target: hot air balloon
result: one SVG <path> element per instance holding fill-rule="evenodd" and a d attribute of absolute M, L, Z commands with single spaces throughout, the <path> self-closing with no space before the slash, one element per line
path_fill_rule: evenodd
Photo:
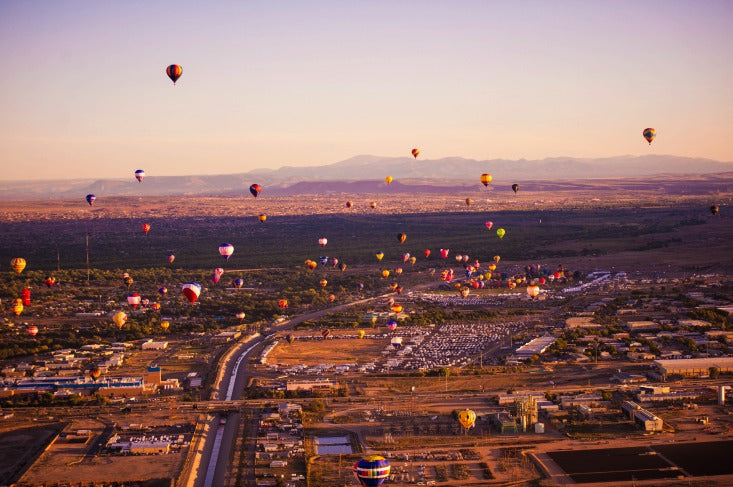
<path fill-rule="evenodd" d="M 34 337 L 38 334 L 39 330 L 37 326 L 33 325 L 30 325 L 27 330 L 30 336 Z"/>
<path fill-rule="evenodd" d="M 390 289 L 393 291 L 395 291 L 399 285 L 397 282 L 393 282 L 395 283 L 390 284 Z"/>
<path fill-rule="evenodd" d="M 168 263 L 173 263 L 175 259 L 175 255 L 172 253 L 168 253 L 167 257 Z"/>
<path fill-rule="evenodd" d="M 219 252 L 222 257 L 223 257 L 228 261 L 234 251 L 234 247 L 232 244 L 226 243 L 222 243 L 219 247 Z"/>
<path fill-rule="evenodd" d="M 330 332 L 330 330 L 326 328 L 327 329 L 322 330 L 322 332 L 321 333 L 323 338 L 325 339 L 329 336 Z"/>
<path fill-rule="evenodd" d="M 482 184 L 486 187 L 492 182 L 492 178 L 491 174 L 485 173 L 480 176 L 480 180 Z"/>
<path fill-rule="evenodd" d="M 30 306 L 31 304 L 31 292 L 29 288 L 24 288 L 22 291 L 21 296 L 22 302 L 24 306 Z"/>
<path fill-rule="evenodd" d="M 388 270 L 383 270 L 381 273 L 382 277 L 386 279 L 387 278 L 389 277 L 390 273 L 390 271 Z"/>
<path fill-rule="evenodd" d="M 100 377 L 102 372 L 100 368 L 96 366 L 89 370 L 89 374 L 91 378 L 95 381 Z"/>
<path fill-rule="evenodd" d="M 24 306 L 21 299 L 19 298 L 18 298 L 14 300 L 14 303 L 12 309 L 13 313 L 17 316 L 20 316 L 24 309 Z"/>
<path fill-rule="evenodd" d="M 386 184 L 388 185 L 392 183 L 393 181 L 393 180 L 392 176 L 386 176 L 385 179 Z"/>
<path fill-rule="evenodd" d="M 96 199 L 96 196 L 93 194 L 87 194 L 86 197 L 86 201 L 91 207 Z"/>
<path fill-rule="evenodd" d="M 463 256 L 461 255 L 457 255 L 456 254 L 455 259 L 457 262 L 461 262 L 463 260 Z"/>
<path fill-rule="evenodd" d="M 286 341 L 290 344 L 291 344 L 295 341 L 295 337 L 291 334 L 287 334 L 285 337 Z"/>
<path fill-rule="evenodd" d="M 468 296 L 470 293 L 470 289 L 467 287 L 462 287 L 459 291 L 460 295 L 464 298 L 468 297 Z"/>
<path fill-rule="evenodd" d="M 645 128 L 643 131 L 643 136 L 647 141 L 650 145 L 656 136 L 656 130 L 653 128 Z"/>
<path fill-rule="evenodd" d="M 182 287 L 182 291 L 187 300 L 191 303 L 196 302 L 200 294 L 202 289 L 200 284 L 196 282 L 186 282 Z"/>
<path fill-rule="evenodd" d="M 397 322 L 394 320 L 390 320 L 387 324 L 387 329 L 388 327 L 389 331 L 394 331 L 397 327 Z"/>
<path fill-rule="evenodd" d="M 418 148 L 413 148 L 411 151 L 411 153 L 415 159 L 417 158 L 420 152 Z"/>
<path fill-rule="evenodd" d="M 546 283 L 546 279 L 543 277 L 539 279 L 538 282 L 540 285 L 544 285 Z"/>
<path fill-rule="evenodd" d="M 429 249 L 425 249 L 423 252 L 425 258 L 429 258 L 429 257 L 431 254 L 431 250 Z"/>
<path fill-rule="evenodd" d="M 402 312 L 403 310 L 403 306 L 400 304 L 393 304 L 391 307 L 391 311 L 394 313 L 398 314 Z"/>
<path fill-rule="evenodd" d="M 261 214 L 260 214 L 258 218 L 261 223 L 264 223 L 267 219 L 267 215 L 263 213 Z"/>
<path fill-rule="evenodd" d="M 381 251 L 378 251 L 375 255 L 379 262 L 380 261 L 383 259 L 384 255 L 385 254 Z"/>
<path fill-rule="evenodd" d="M 397 238 L 400 243 L 404 243 L 407 237 L 406 234 L 402 233 L 399 233 L 397 236 Z"/>
<path fill-rule="evenodd" d="M 345 204 L 346 208 L 352 208 L 353 204 L 352 201 L 348 200 Z"/>
<path fill-rule="evenodd" d="M 393 337 L 390 342 L 393 347 L 394 348 L 398 350 L 402 347 L 402 337 Z"/>
<path fill-rule="evenodd" d="M 123 281 L 124 283 L 128 288 L 133 284 L 134 280 L 128 273 L 124 273 L 123 276 Z"/>
<path fill-rule="evenodd" d="M 239 312 L 235 315 L 239 320 L 241 324 L 246 316 L 246 315 L 244 312 Z"/>
<path fill-rule="evenodd" d="M 501 239 L 505 236 L 506 232 L 504 228 L 499 228 L 496 232 L 497 236 Z"/>
<path fill-rule="evenodd" d="M 518 193 L 520 187 L 519 184 L 515 183 L 510 186 L 515 194 Z"/>
<path fill-rule="evenodd" d="M 394 271 L 396 275 L 401 275 L 403 271 L 404 270 L 400 267 L 399 267 L 394 270 Z"/>
<path fill-rule="evenodd" d="M 390 470 L 390 466 L 388 461 L 384 457 L 376 455 L 371 455 L 363 458 L 353 466 L 354 475 L 362 486 L 371 487 L 375 487 L 381 485 L 389 478 Z"/>
<path fill-rule="evenodd" d="M 493 264 L 489 264 L 488 269 L 489 267 L 489 270 L 493 272 L 494 271 L 495 271 L 497 266 L 495 265 L 497 264 L 491 263 Z"/>
<path fill-rule="evenodd" d="M 161 321 L 160 326 L 164 332 L 167 332 L 170 326 L 170 322 L 168 321 Z"/>
<path fill-rule="evenodd" d="M 441 258 L 446 259 L 447 259 L 448 256 L 450 251 L 449 249 L 440 249 L 440 254 Z"/>
<path fill-rule="evenodd" d="M 151 228 L 151 225 L 147 223 L 143 224 L 142 223 L 142 228 L 143 232 L 147 235 Z"/>
<path fill-rule="evenodd" d="M 311 270 L 315 269 L 316 268 L 318 264 L 316 261 L 308 260 L 307 259 L 306 264 L 307 268 Z"/>
<path fill-rule="evenodd" d="M 153 311 L 158 312 L 160 311 L 161 307 L 160 303 L 156 302 L 154 302 L 151 305 L 151 309 L 152 307 Z"/>
<path fill-rule="evenodd" d="M 318 239 L 318 242 L 319 246 L 324 247 L 326 246 L 328 242 L 327 238 L 323 237 L 322 237 Z"/>
<path fill-rule="evenodd" d="M 256 198 L 261 192 L 261 186 L 258 184 L 252 184 L 249 189 L 250 193 Z"/>
<path fill-rule="evenodd" d="M 493 257 L 493 261 L 498 264 L 499 263 L 501 259 L 500 255 L 496 255 L 494 256 Z"/>
<path fill-rule="evenodd" d="M 717 215 L 719 212 L 719 206 L 717 205 L 713 205 L 710 207 L 710 211 L 713 216 Z"/>
<path fill-rule="evenodd" d="M 466 198 L 465 201 L 466 205 L 470 207 L 473 203 L 473 200 L 470 198 Z"/>
<path fill-rule="evenodd" d="M 232 286 L 236 288 L 242 288 L 244 284 L 244 280 L 241 278 L 237 278 L 232 280 Z"/>
<path fill-rule="evenodd" d="M 324 288 L 327 286 L 328 282 L 326 279 L 321 279 L 319 282 L 320 286 Z"/>
<path fill-rule="evenodd" d="M 119 312 L 114 315 L 113 316 L 113 322 L 117 325 L 118 329 L 122 329 L 127 320 L 127 314 L 123 312 Z"/>
<path fill-rule="evenodd" d="M 410 258 L 410 252 L 403 254 L 402 258 L 403 262 L 407 262 Z"/>
<path fill-rule="evenodd" d="M 370 206 L 373 210 L 374 209 L 377 207 L 377 203 L 374 201 L 373 200 L 370 204 Z"/>
<path fill-rule="evenodd" d="M 527 287 L 526 291 L 528 295 L 532 298 L 536 298 L 539 294 L 540 293 L 540 289 L 538 285 L 531 285 Z"/>
<path fill-rule="evenodd" d="M 289 304 L 287 299 L 280 299 L 278 302 L 278 306 L 282 309 L 287 309 Z"/>
<path fill-rule="evenodd" d="M 134 310 L 135 309 L 137 308 L 141 301 L 141 296 L 137 293 L 132 293 L 127 296 L 127 300 L 128 304 L 132 306 Z"/>
<path fill-rule="evenodd" d="M 10 265 L 12 269 L 16 272 L 16 274 L 20 275 L 25 268 L 26 266 L 26 260 L 23 258 L 17 257 L 19 258 L 14 258 L 10 261 Z"/>
<path fill-rule="evenodd" d="M 141 169 L 139 169 L 135 171 L 134 175 L 138 182 L 142 182 L 145 176 L 145 171 Z"/>
<path fill-rule="evenodd" d="M 336 298 L 336 296 L 332 293 L 327 296 L 328 301 L 331 303 L 335 302 Z"/>
<path fill-rule="evenodd" d="M 343 272 L 346 270 L 347 266 L 346 264 L 342 262 L 342 263 L 339 264 L 339 269 L 342 273 Z"/>
<path fill-rule="evenodd" d="M 164 287 L 159 288 L 158 292 L 161 296 L 165 296 L 168 292 L 168 291 L 167 287 L 163 286 Z"/>
<path fill-rule="evenodd" d="M 224 273 L 224 269 L 222 268 L 215 268 L 211 277 L 211 279 L 214 283 L 218 283 L 220 281 L 221 277 Z"/>
<path fill-rule="evenodd" d="M 363 339 L 365 335 L 365 331 L 363 330 L 359 330 L 357 334 L 359 339 Z"/>
<path fill-rule="evenodd" d="M 474 427 L 476 419 L 476 415 L 474 411 L 468 409 L 464 409 L 466 410 L 459 411 L 457 416 L 458 420 L 462 427 L 467 430 Z"/>
<path fill-rule="evenodd" d="M 411 265 L 414 265 L 416 263 L 417 259 L 416 257 L 412 256 L 408 259 Z"/>
<path fill-rule="evenodd" d="M 44 279 L 44 284 L 49 288 L 53 287 L 56 283 L 57 282 L 55 278 L 51 276 L 47 276 L 45 280 Z"/>
<path fill-rule="evenodd" d="M 182 74 L 182 68 L 181 66 L 176 64 L 171 64 L 173 65 L 169 65 L 166 69 L 166 74 L 173 82 L 175 86 L 176 81 L 179 79 Z"/>

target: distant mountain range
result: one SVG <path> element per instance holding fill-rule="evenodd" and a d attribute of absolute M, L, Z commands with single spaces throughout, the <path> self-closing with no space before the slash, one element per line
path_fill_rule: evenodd
<path fill-rule="evenodd" d="M 140 185 L 132 176 L 128 179 L 22 181 L 0 182 L 0 200 L 78 199 L 89 193 L 99 196 L 154 196 L 177 195 L 221 196 L 246 194 L 251 183 L 263 185 L 263 194 L 281 195 L 323 193 L 372 193 L 384 190 L 384 176 L 391 175 L 395 180 L 389 188 L 393 192 L 444 192 L 478 187 L 480 173 L 491 173 L 495 183 L 508 187 L 515 182 L 522 184 L 528 181 L 551 181 L 630 178 L 645 178 L 653 176 L 700 175 L 720 173 L 733 171 L 733 162 L 721 162 L 708 159 L 664 155 L 622 156 L 603 158 L 575 158 L 563 157 L 538 160 L 508 160 L 500 159 L 479 161 L 457 157 L 430 160 L 361 155 L 343 161 L 324 166 L 294 167 L 286 166 L 276 169 L 258 169 L 245 173 L 225 175 L 175 176 L 148 176 Z"/>

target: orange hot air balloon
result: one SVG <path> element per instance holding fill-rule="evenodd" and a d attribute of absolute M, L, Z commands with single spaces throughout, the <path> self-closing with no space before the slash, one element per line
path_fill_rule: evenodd
<path fill-rule="evenodd" d="M 119 329 L 122 329 L 127 320 L 127 314 L 123 312 L 119 312 L 114 315 L 112 319 Z"/>
<path fill-rule="evenodd" d="M 17 316 L 20 316 L 24 309 L 24 306 L 21 299 L 19 298 L 18 298 L 14 300 L 14 303 L 12 309 L 13 313 Z"/>
<path fill-rule="evenodd" d="M 650 146 L 656 135 L 656 130 L 653 128 L 645 128 L 643 131 L 643 136 L 649 144 Z"/>
<path fill-rule="evenodd" d="M 421 151 L 417 148 L 413 148 L 411 151 L 411 153 L 415 159 L 417 158 L 420 152 Z"/>
<path fill-rule="evenodd" d="M 391 176 L 386 176 L 385 179 L 386 184 L 389 185 L 393 182 L 393 177 Z"/>
<path fill-rule="evenodd" d="M 16 273 L 16 274 L 20 275 L 25 268 L 26 266 L 26 260 L 23 258 L 13 258 L 10 262 L 11 267 Z"/>
<path fill-rule="evenodd" d="M 526 291 L 528 295 L 532 298 L 536 298 L 539 294 L 540 293 L 540 289 L 538 285 L 532 285 L 527 287 Z"/>
<path fill-rule="evenodd" d="M 142 229 L 145 234 L 147 235 L 151 228 L 151 225 L 147 223 L 146 223 L 142 225 Z"/>
<path fill-rule="evenodd" d="M 345 202 L 347 203 L 345 204 L 346 208 L 352 208 L 353 204 L 352 201 L 349 200 Z"/>
<path fill-rule="evenodd" d="M 476 415 L 474 411 L 467 409 L 462 411 L 458 412 L 458 420 L 462 427 L 467 430 L 474 427 L 476 419 Z"/>
<path fill-rule="evenodd" d="M 397 313 L 401 313 L 403 310 L 403 306 L 400 304 L 395 304 L 391 306 L 391 308 L 392 312 Z"/>
<path fill-rule="evenodd" d="M 400 267 L 399 267 L 394 270 L 394 271 L 396 275 L 401 275 L 403 271 L 404 270 Z"/>
<path fill-rule="evenodd" d="M 278 302 L 278 306 L 282 309 L 287 309 L 289 304 L 287 299 L 280 299 Z"/>
<path fill-rule="evenodd" d="M 102 372 L 100 368 L 95 366 L 94 368 L 90 369 L 89 374 L 91 378 L 95 381 L 100 377 Z"/>
<path fill-rule="evenodd" d="M 38 334 L 39 330 L 37 326 L 33 325 L 32 325 L 28 327 L 28 333 L 33 337 L 34 337 Z"/>
<path fill-rule="evenodd" d="M 264 223 L 267 219 L 267 215 L 263 213 L 264 214 L 260 214 L 258 218 L 260 222 Z"/>
<path fill-rule="evenodd" d="M 473 200 L 470 198 L 466 198 L 465 201 L 466 205 L 470 207 L 473 203 Z"/>
<path fill-rule="evenodd" d="M 486 187 L 492 182 L 492 178 L 491 174 L 485 173 L 480 176 L 480 180 L 482 184 Z"/>
<path fill-rule="evenodd" d="M 182 68 L 181 66 L 176 64 L 171 64 L 173 65 L 169 65 L 166 69 L 166 74 L 173 82 L 175 86 L 176 81 L 179 79 L 182 74 Z"/>
<path fill-rule="evenodd" d="M 404 243 L 407 237 L 406 234 L 402 233 L 399 233 L 397 236 L 397 238 L 400 243 Z"/>
<path fill-rule="evenodd" d="M 390 271 L 388 270 L 383 270 L 381 274 L 383 278 L 388 278 L 390 274 Z"/>
<path fill-rule="evenodd" d="M 496 256 L 493 256 L 493 259 L 495 263 L 499 263 L 501 259 L 502 258 L 498 255 L 494 255 Z"/>
<path fill-rule="evenodd" d="M 374 201 L 373 201 L 370 203 L 370 207 L 374 209 L 377 207 L 377 203 Z"/>
<path fill-rule="evenodd" d="M 425 258 L 429 258 L 429 257 L 431 254 L 431 250 L 429 249 L 425 249 L 423 252 Z"/>
<path fill-rule="evenodd" d="M 337 297 L 333 294 L 329 294 L 327 298 L 330 303 L 331 303 L 335 302 L 336 298 Z"/>
<path fill-rule="evenodd" d="M 162 321 L 160 324 L 160 325 L 164 332 L 167 332 L 170 326 L 170 322 L 168 321 Z"/>
<path fill-rule="evenodd" d="M 324 288 L 327 286 L 328 282 L 326 279 L 321 279 L 319 282 L 320 286 Z"/>

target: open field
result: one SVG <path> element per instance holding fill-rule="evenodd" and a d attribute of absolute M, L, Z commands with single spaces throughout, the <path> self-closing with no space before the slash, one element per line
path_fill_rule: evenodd
<path fill-rule="evenodd" d="M 285 340 L 281 340 L 276 348 L 272 350 L 268 356 L 268 363 L 273 363 L 290 365 L 301 364 L 311 366 L 327 362 L 335 364 L 352 363 L 358 364 L 368 362 L 380 356 L 380 352 L 389 346 L 389 339 L 366 339 L 362 340 L 352 339 L 348 340 L 334 339 L 321 340 L 320 339 L 304 341 L 295 340 L 292 344 L 288 344 Z"/>

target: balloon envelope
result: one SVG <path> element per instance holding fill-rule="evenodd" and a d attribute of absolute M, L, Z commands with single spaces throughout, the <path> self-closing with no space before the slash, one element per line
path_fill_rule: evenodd
<path fill-rule="evenodd" d="M 656 136 L 656 130 L 653 128 L 645 128 L 643 131 L 643 136 L 647 141 L 650 145 Z"/>
<path fill-rule="evenodd" d="M 467 409 L 458 412 L 458 420 L 461 425 L 466 429 L 470 429 L 475 425 L 476 417 L 475 412 L 469 409 Z"/>
<path fill-rule="evenodd" d="M 187 300 L 191 303 L 194 303 L 198 298 L 201 292 L 201 285 L 196 282 L 186 282 L 182 287 L 182 291 Z"/>
<path fill-rule="evenodd" d="M 23 258 L 13 258 L 10 262 L 11 267 L 18 275 L 22 273 L 26 266 L 26 260 Z"/>
<path fill-rule="evenodd" d="M 145 176 L 145 171 L 141 169 L 137 169 L 134 174 L 136 179 L 141 183 Z"/>
<path fill-rule="evenodd" d="M 261 186 L 258 184 L 252 184 L 249 189 L 250 193 L 256 198 L 261 192 Z"/>
<path fill-rule="evenodd" d="M 411 154 L 412 154 L 414 158 L 417 158 L 420 152 L 418 148 L 414 148 L 411 150 Z"/>
<path fill-rule="evenodd" d="M 227 260 L 230 258 L 234 251 L 234 247 L 232 244 L 226 243 L 222 243 L 219 247 L 219 254 Z"/>
<path fill-rule="evenodd" d="M 370 487 L 382 485 L 389 477 L 390 473 L 390 466 L 388 461 L 382 456 L 374 455 L 365 457 L 358 462 L 353 467 L 354 473 L 359 482 L 364 486 Z"/>
<path fill-rule="evenodd" d="M 182 74 L 182 66 L 175 64 L 171 64 L 166 69 L 166 74 L 172 81 L 175 84 Z"/>
<path fill-rule="evenodd" d="M 502 240 L 506 233 L 505 229 L 501 228 L 499 228 L 496 232 L 497 236 Z"/>
<path fill-rule="evenodd" d="M 87 194 L 86 196 L 86 200 L 90 206 L 92 206 L 96 198 L 97 197 L 93 194 Z"/>
<path fill-rule="evenodd" d="M 486 187 L 492 182 L 492 178 L 491 174 L 485 173 L 480 176 L 480 180 L 482 184 Z"/>

